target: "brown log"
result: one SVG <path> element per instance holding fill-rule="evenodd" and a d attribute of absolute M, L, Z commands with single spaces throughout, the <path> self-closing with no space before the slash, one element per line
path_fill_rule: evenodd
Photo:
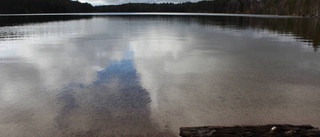
<path fill-rule="evenodd" d="M 285 125 L 270 125 L 248 126 L 235 126 L 231 127 L 215 126 L 193 127 L 184 127 L 180 128 L 180 136 L 183 137 L 320 137 L 320 129 L 314 127 L 310 125 L 287 125 L 283 124 Z"/>

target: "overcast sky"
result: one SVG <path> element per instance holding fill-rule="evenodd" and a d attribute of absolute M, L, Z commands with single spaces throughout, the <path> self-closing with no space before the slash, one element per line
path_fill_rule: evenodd
<path fill-rule="evenodd" d="M 140 3 L 145 2 L 150 3 L 157 2 L 155 3 L 170 2 L 175 2 L 173 3 L 181 2 L 192 1 L 190 2 L 198 1 L 200 0 L 79 0 L 77 1 L 83 2 L 87 2 L 93 5 L 111 5 L 118 4 L 129 3 L 129 2 L 133 3 L 137 2 Z"/>

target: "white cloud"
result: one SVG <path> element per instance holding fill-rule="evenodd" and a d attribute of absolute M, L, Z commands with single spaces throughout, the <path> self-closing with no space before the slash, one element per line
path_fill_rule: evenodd
<path fill-rule="evenodd" d="M 107 0 L 78 0 L 81 2 L 85 3 L 85 2 L 89 3 L 93 5 L 104 5 L 109 4 L 105 1 Z"/>

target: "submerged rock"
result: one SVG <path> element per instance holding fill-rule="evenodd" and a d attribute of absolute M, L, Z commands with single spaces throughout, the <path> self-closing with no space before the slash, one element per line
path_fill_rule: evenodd
<path fill-rule="evenodd" d="M 320 137 L 320 129 L 314 127 L 310 125 L 260 125 L 258 126 L 238 126 L 230 127 L 216 126 L 194 127 L 184 127 L 180 128 L 180 136 L 183 137 Z"/>

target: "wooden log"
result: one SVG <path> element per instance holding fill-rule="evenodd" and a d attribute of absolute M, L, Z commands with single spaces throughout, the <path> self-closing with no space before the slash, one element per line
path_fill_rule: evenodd
<path fill-rule="evenodd" d="M 320 137 L 320 129 L 314 127 L 310 125 L 287 125 L 283 124 L 285 125 L 270 125 L 248 126 L 235 126 L 231 127 L 215 126 L 193 127 L 184 127 L 180 128 L 180 136 L 183 137 Z"/>

